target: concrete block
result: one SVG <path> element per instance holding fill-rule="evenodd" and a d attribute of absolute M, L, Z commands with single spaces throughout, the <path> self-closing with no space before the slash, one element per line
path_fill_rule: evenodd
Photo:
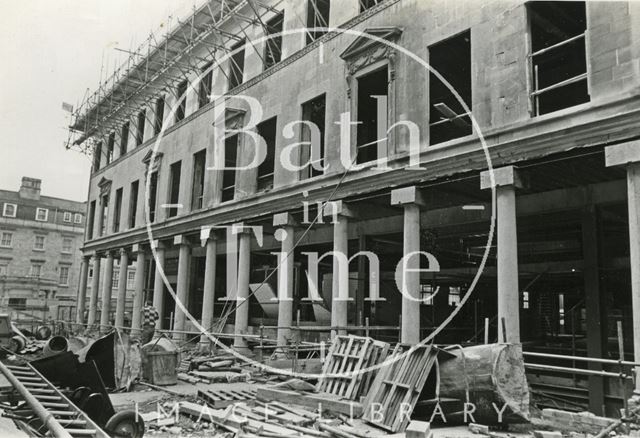
<path fill-rule="evenodd" d="M 496 187 L 513 185 L 518 188 L 522 188 L 522 182 L 518 174 L 517 169 L 513 166 L 505 166 L 507 167 L 496 168 L 484 171 L 481 174 L 481 189 L 488 189 L 494 186 Z M 491 177 L 492 172 L 494 180 L 492 184 Z"/>
<path fill-rule="evenodd" d="M 471 422 L 468 426 L 469 430 L 473 433 L 477 434 L 488 435 L 490 434 L 490 431 L 489 426 L 480 424 L 472 423 Z"/>
<path fill-rule="evenodd" d="M 279 213 L 274 215 L 273 218 L 273 226 L 277 227 L 282 226 L 292 226 L 296 225 L 296 221 L 295 220 L 291 214 L 286 212 L 284 213 Z"/>
<path fill-rule="evenodd" d="M 422 206 L 426 205 L 419 190 L 414 186 L 392 190 L 391 195 L 391 205 L 416 204 Z"/>
<path fill-rule="evenodd" d="M 430 434 L 430 423 L 422 421 L 411 421 L 405 431 L 405 438 L 428 438 Z"/>
<path fill-rule="evenodd" d="M 606 147 L 605 150 L 605 162 L 607 167 L 623 165 L 640 162 L 640 141 L 635 141 L 629 142 Z"/>
<path fill-rule="evenodd" d="M 347 217 L 355 217 L 356 213 L 350 208 L 349 208 L 348 204 L 341 200 L 336 201 L 332 201 L 328 202 L 324 205 L 323 212 L 323 216 L 332 216 L 337 215 Z"/>
<path fill-rule="evenodd" d="M 535 438 L 562 438 L 563 436 L 561 432 L 557 431 L 545 431 L 537 430 L 532 432 Z"/>

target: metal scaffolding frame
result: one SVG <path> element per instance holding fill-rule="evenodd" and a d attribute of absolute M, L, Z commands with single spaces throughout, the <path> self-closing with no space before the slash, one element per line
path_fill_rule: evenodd
<path fill-rule="evenodd" d="M 284 0 L 278 0 L 276 5 L 267 5 L 257 0 L 205 0 L 199 7 L 195 6 L 192 14 L 185 20 L 175 19 L 175 24 L 166 26 L 167 30 L 161 37 L 159 32 L 153 33 L 134 51 L 125 51 L 129 57 L 105 80 L 100 82 L 96 91 L 86 97 L 73 112 L 66 147 L 91 155 L 98 142 L 106 145 L 110 132 L 117 132 L 122 124 L 133 119 L 142 106 L 146 108 L 145 119 L 151 122 L 155 108 L 147 109 L 150 103 L 168 90 L 173 90 L 176 84 L 188 78 L 189 73 L 201 74 L 202 64 L 213 63 L 223 75 L 227 74 L 217 60 L 219 52 L 227 54 L 234 43 L 244 40 L 251 44 L 246 31 L 250 26 L 264 24 L 264 15 L 282 12 L 275 8 Z M 221 29 L 222 25 L 236 24 L 239 31 L 232 33 Z M 207 50 L 209 58 L 197 57 L 196 50 Z M 106 147 L 101 151 L 106 154 Z"/>

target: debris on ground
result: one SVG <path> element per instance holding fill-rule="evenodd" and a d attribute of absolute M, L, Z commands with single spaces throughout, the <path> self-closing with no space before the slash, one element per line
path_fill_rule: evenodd
<path fill-rule="evenodd" d="M 551 438 L 583 438 L 638 435 L 637 406 L 630 403 L 628 413 L 618 420 L 581 412 L 547 409 L 537 412 L 535 424 L 530 423 L 529 394 L 520 345 L 490 344 L 470 347 L 392 344 L 360 336 L 337 336 L 321 361 L 322 371 L 317 379 L 303 374 L 291 374 L 291 368 L 306 369 L 305 359 L 295 358 L 286 372 L 245 363 L 225 351 L 206 352 L 189 345 L 181 345 L 163 336 L 141 346 L 136 339 L 116 331 L 103 336 L 60 337 L 40 327 L 34 336 L 24 336 L 27 354 L 11 356 L 5 360 L 31 363 L 44 376 L 55 376 L 56 391 L 70 395 L 80 386 L 91 387 L 108 399 L 119 400 L 118 408 L 133 406 L 148 435 L 199 437 L 209 436 L 234 437 L 266 437 L 365 438 L 391 436 L 412 438 L 469 437 L 509 438 L 520 437 Z M 109 403 L 103 414 L 117 415 L 116 404 Z M 90 417 L 100 418 L 95 424 L 106 427 L 106 419 L 88 411 Z M 287 360 L 279 359 L 279 366 L 287 366 Z"/>

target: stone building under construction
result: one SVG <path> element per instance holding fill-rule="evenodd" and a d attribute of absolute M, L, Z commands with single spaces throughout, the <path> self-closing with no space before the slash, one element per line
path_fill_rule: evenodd
<path fill-rule="evenodd" d="M 199 334 L 194 321 L 246 351 L 255 335 L 271 338 L 286 354 L 286 346 L 298 340 L 326 340 L 332 332 L 368 333 L 376 338 L 414 343 L 432 334 L 438 344 L 468 344 L 499 340 L 523 344 L 530 386 L 550 404 L 576 405 L 600 413 L 620 408 L 634 386 L 630 378 L 612 378 L 619 368 L 594 361 L 544 361 L 536 353 L 620 360 L 618 344 L 622 343 L 626 360 L 640 362 L 640 70 L 640 2 L 358 0 L 210 0 L 161 35 L 154 35 L 105 83 L 75 111 L 69 146 L 93 154 L 77 323 L 108 325 L 112 287 L 98 282 L 112 277 L 114 260 L 119 259 L 121 282 L 116 296 L 115 326 L 124 326 L 127 267 L 136 261 L 132 329 L 140 329 L 139 310 L 147 299 L 161 312 L 158 327 L 183 340 Z M 409 294 L 400 294 L 396 273 L 404 255 L 417 251 L 426 253 L 408 260 L 402 282 Z M 348 270 L 338 257 L 312 258 L 333 251 L 351 257 Z M 255 167 L 257 133 L 267 152 Z M 308 145 L 315 138 L 320 143 L 319 156 Z M 217 137 L 221 128 L 238 132 Z M 94 270 L 89 294 L 88 265 Z M 260 114 L 250 104 L 259 101 Z M 185 307 L 175 305 L 174 293 Z"/>

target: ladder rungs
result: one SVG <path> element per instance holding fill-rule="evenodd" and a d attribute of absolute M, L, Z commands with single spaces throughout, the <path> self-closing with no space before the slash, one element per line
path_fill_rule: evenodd
<path fill-rule="evenodd" d="M 41 403 L 44 407 L 51 408 L 68 408 L 69 406 L 69 404 L 65 403 L 57 403 L 44 401 Z"/>
<path fill-rule="evenodd" d="M 62 425 L 65 426 L 84 426 L 88 423 L 84 420 L 80 419 L 57 419 L 56 421 Z"/>
<path fill-rule="evenodd" d="M 30 392 L 35 395 L 44 394 L 56 394 L 56 391 L 52 389 L 45 389 L 33 388 L 35 389 L 31 389 Z"/>
<path fill-rule="evenodd" d="M 61 400 L 63 399 L 59 396 L 52 395 L 48 395 L 34 394 L 35 398 L 42 401 L 56 401 Z"/>
<path fill-rule="evenodd" d="M 22 384 L 26 387 L 31 388 L 47 388 L 51 387 L 49 385 L 45 383 L 31 382 L 25 382 Z"/>
<path fill-rule="evenodd" d="M 49 410 L 49 413 L 55 416 L 58 415 L 63 416 L 67 416 L 78 415 L 78 412 L 74 411 L 70 411 L 54 410 Z"/>
<path fill-rule="evenodd" d="M 74 435 L 95 435 L 97 430 L 93 429 L 68 429 L 64 428 L 69 434 Z"/>
<path fill-rule="evenodd" d="M 33 372 L 29 371 L 18 371 L 16 370 L 11 372 L 17 377 L 34 377 L 38 376 Z"/>
<path fill-rule="evenodd" d="M 6 367 L 11 370 L 13 371 L 14 370 L 20 371 L 22 370 L 27 371 L 31 371 L 31 368 L 24 366 L 7 365 Z"/>
<path fill-rule="evenodd" d="M 23 383 L 32 382 L 42 382 L 42 379 L 38 377 L 17 376 L 16 376 L 19 381 Z"/>

